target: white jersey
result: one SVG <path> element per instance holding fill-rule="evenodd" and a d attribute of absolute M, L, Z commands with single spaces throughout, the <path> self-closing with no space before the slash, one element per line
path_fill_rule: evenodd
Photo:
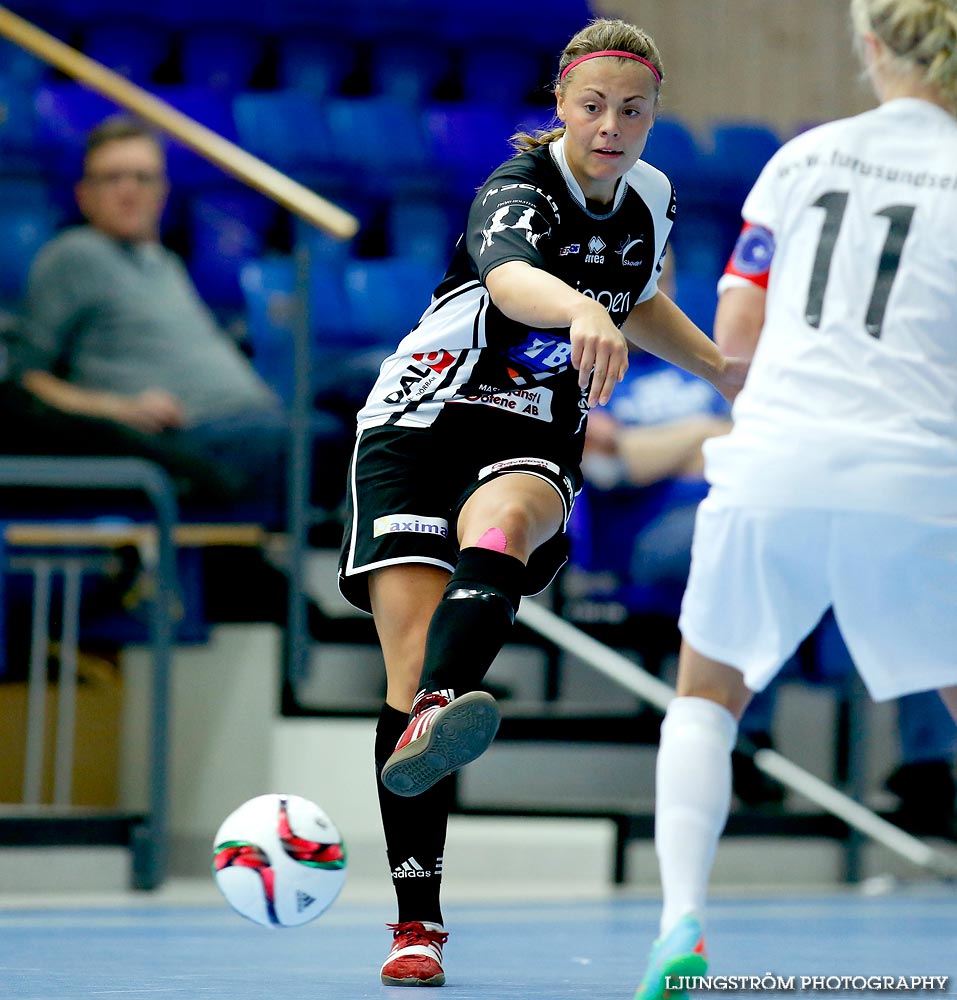
<path fill-rule="evenodd" d="M 733 433 L 705 444 L 706 470 L 715 498 L 736 505 L 867 510 L 935 517 L 957 517 L 957 121 L 943 109 L 922 100 L 902 97 L 863 114 L 815 128 L 786 143 L 766 166 L 743 206 L 744 220 L 771 230 L 775 241 L 763 329 L 748 380 L 735 404 Z"/>

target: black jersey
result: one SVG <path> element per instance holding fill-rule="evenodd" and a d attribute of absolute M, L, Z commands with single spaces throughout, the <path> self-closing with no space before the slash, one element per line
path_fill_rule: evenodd
<path fill-rule="evenodd" d="M 548 424 L 561 434 L 580 434 L 588 404 L 570 360 L 569 328 L 539 330 L 509 319 L 493 304 L 483 282 L 489 271 L 506 261 L 521 260 L 546 271 L 605 306 L 615 324 L 620 327 L 634 306 L 656 294 L 661 260 L 675 214 L 674 190 L 666 176 L 640 159 L 619 184 L 613 204 L 600 213 L 588 204 L 565 159 L 562 139 L 507 160 L 493 172 L 473 200 L 466 231 L 458 243 L 448 269 L 419 323 L 382 365 L 377 381 L 358 419 L 360 425 L 431 426 L 449 406 L 482 405 Z"/>

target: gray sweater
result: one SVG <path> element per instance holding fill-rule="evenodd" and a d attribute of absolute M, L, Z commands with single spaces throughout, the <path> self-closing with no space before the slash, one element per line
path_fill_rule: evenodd
<path fill-rule="evenodd" d="M 179 257 L 158 244 L 125 244 L 91 227 L 83 226 L 64 231 L 43 248 L 32 265 L 27 291 L 23 348 L 19 368 L 45 370 L 81 387 L 132 396 L 150 388 L 165 389 L 183 401 L 188 426 L 236 413 L 278 406 L 276 398 L 200 298 Z"/>

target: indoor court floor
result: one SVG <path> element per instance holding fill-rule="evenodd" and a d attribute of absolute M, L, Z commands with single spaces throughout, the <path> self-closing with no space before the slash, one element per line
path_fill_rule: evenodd
<path fill-rule="evenodd" d="M 378 971 L 388 947 L 389 906 L 343 897 L 317 921 L 298 929 L 267 930 L 238 917 L 213 895 L 188 905 L 165 893 L 65 905 L 0 904 L 0 997 L 21 1000 L 355 1000 L 409 997 L 409 990 L 379 985 Z M 878 894 L 855 890 L 787 896 L 721 896 L 712 903 L 709 920 L 710 975 L 795 977 L 794 987 L 775 996 L 957 996 L 957 886 L 938 883 L 917 884 Z M 444 914 L 452 935 L 445 951 L 448 985 L 436 997 L 459 1000 L 630 1000 L 656 930 L 658 903 L 652 899 L 609 893 L 607 898 L 565 901 L 560 899 L 451 903 Z M 944 989 L 902 993 L 888 990 L 801 988 L 800 977 L 948 976 Z M 731 996 L 760 995 L 761 990 L 722 991 L 710 995 Z"/>

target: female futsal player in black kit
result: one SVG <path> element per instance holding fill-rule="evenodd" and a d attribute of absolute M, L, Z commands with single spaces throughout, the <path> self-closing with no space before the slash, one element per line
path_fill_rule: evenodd
<path fill-rule="evenodd" d="M 439 890 L 451 784 L 448 775 L 486 750 L 499 725 L 498 709 L 479 684 L 509 634 L 521 596 L 543 591 L 566 559 L 564 528 L 582 480 L 579 469 L 588 409 L 607 402 L 628 364 L 626 339 L 704 378 L 731 399 L 743 383 L 747 364 L 722 354 L 656 285 L 676 208 L 668 177 L 639 159 L 654 122 L 662 76 L 662 61 L 651 37 L 619 20 L 596 20 L 572 38 L 561 56 L 555 91 L 561 129 L 513 137 L 518 153 L 495 170 L 479 190 L 448 269 L 418 324 L 386 361 L 358 419 L 358 438 L 350 473 L 350 505 L 339 569 L 339 586 L 346 599 L 374 616 L 386 664 L 387 694 L 377 727 L 375 754 L 382 816 L 399 909 L 392 948 L 380 976 L 389 985 L 442 985 L 444 940 Z"/>

